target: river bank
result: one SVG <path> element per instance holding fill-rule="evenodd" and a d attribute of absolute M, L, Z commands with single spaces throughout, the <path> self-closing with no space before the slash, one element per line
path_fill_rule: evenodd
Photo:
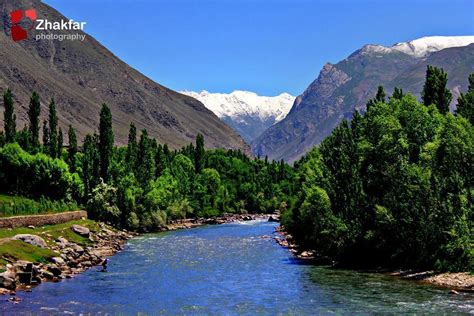
<path fill-rule="evenodd" d="M 136 234 L 113 228 L 105 224 L 84 219 L 60 224 L 37 227 L 32 226 L 25 228 L 9 228 L 0 230 L 0 251 L 0 267 L 3 271 L 0 275 L 0 294 L 12 294 L 11 301 L 19 302 L 14 296 L 16 290 L 25 290 L 30 291 L 32 287 L 48 281 L 54 282 L 70 278 L 92 267 L 103 263 L 105 258 L 114 254 L 122 249 L 125 242 Z"/>
<path fill-rule="evenodd" d="M 392 271 L 388 272 L 385 270 L 380 272 L 402 279 L 415 281 L 429 284 L 450 289 L 450 294 L 457 294 L 459 291 L 470 292 L 474 293 L 474 275 L 467 272 L 452 273 L 448 272 L 425 271 L 403 270 Z M 292 236 L 285 231 L 281 226 L 276 226 L 275 231 L 278 237 L 275 237 L 275 241 L 281 246 L 288 249 L 297 259 L 311 263 L 318 264 L 334 265 L 337 263 L 326 257 L 319 256 L 315 250 L 303 249 L 297 245 Z"/>

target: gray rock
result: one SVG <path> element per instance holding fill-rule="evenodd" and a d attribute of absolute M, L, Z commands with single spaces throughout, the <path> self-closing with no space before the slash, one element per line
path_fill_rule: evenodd
<path fill-rule="evenodd" d="M 14 290 L 16 287 L 16 283 L 15 279 L 8 276 L 4 273 L 0 273 L 0 287 L 6 288 L 7 289 Z"/>
<path fill-rule="evenodd" d="M 51 261 L 57 265 L 64 265 L 65 263 L 64 259 L 60 257 L 55 257 L 51 258 Z"/>
<path fill-rule="evenodd" d="M 277 216 L 273 215 L 271 215 L 268 220 L 268 222 L 279 222 L 279 220 Z"/>
<path fill-rule="evenodd" d="M 62 272 L 61 269 L 56 266 L 57 265 L 52 264 L 52 265 L 47 266 L 48 271 L 52 273 L 55 276 L 59 276 L 61 273 Z"/>
<path fill-rule="evenodd" d="M 60 237 L 56 239 L 56 242 L 61 249 L 65 248 L 69 245 L 69 241 L 63 237 Z"/>
<path fill-rule="evenodd" d="M 43 270 L 41 274 L 43 278 L 48 279 L 52 279 L 54 278 L 54 274 L 48 271 L 44 270 Z"/>
<path fill-rule="evenodd" d="M 73 225 L 71 228 L 73 232 L 74 232 L 80 235 L 81 236 L 85 237 L 89 237 L 90 231 L 87 227 L 82 226 L 78 225 Z"/>
<path fill-rule="evenodd" d="M 44 239 L 36 235 L 26 234 L 18 234 L 13 237 L 14 240 L 19 240 L 41 248 L 47 248 L 47 245 Z"/>

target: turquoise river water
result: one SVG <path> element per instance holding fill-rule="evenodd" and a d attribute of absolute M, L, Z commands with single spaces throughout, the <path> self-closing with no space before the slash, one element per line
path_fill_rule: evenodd
<path fill-rule="evenodd" d="M 239 315 L 315 315 L 418 314 L 454 314 L 465 315 L 474 314 L 474 294 L 449 295 L 447 289 L 402 280 L 381 274 L 361 273 L 302 264 L 294 259 L 289 252 L 264 235 L 273 235 L 276 223 L 254 221 L 246 223 L 225 224 L 164 233 L 144 235 L 130 240 L 123 251 L 110 258 L 108 273 L 98 272 L 99 268 L 94 268 L 72 279 L 56 283 L 44 283 L 30 292 L 19 292 L 22 302 L 16 305 L 6 301 L 7 297 L 1 298 L 0 311 L 6 315 L 92 314 L 96 315 L 135 314 L 193 315 L 198 314 Z"/>

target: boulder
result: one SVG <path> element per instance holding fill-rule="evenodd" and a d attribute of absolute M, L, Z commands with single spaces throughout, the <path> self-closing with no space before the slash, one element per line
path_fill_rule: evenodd
<path fill-rule="evenodd" d="M 68 240 L 63 237 L 60 237 L 56 239 L 56 242 L 59 247 L 63 249 L 64 248 L 66 248 L 69 244 Z"/>
<path fill-rule="evenodd" d="M 71 227 L 72 231 L 81 236 L 85 237 L 89 237 L 90 231 L 88 228 L 80 225 L 76 225 L 76 224 Z"/>
<path fill-rule="evenodd" d="M 54 274 L 48 271 L 44 270 L 43 270 L 41 274 L 43 278 L 48 279 L 50 280 L 54 278 Z"/>
<path fill-rule="evenodd" d="M 55 264 L 60 266 L 65 264 L 65 262 L 63 258 L 59 257 L 53 257 L 52 259 L 51 257 L 51 262 L 55 263 Z"/>
<path fill-rule="evenodd" d="M 15 290 L 16 286 L 16 282 L 15 279 L 8 276 L 4 273 L 0 273 L 0 287 L 5 288 L 11 290 Z"/>
<path fill-rule="evenodd" d="M 18 234 L 13 237 L 14 240 L 19 240 L 41 248 L 47 248 L 47 245 L 44 239 L 36 235 L 26 234 Z"/>
<path fill-rule="evenodd" d="M 268 218 L 268 222 L 279 222 L 279 220 L 277 216 L 273 215 L 272 215 Z"/>
<path fill-rule="evenodd" d="M 57 265 L 52 264 L 52 265 L 47 266 L 48 271 L 52 273 L 55 276 L 59 276 L 61 273 L 62 272 L 61 269 L 56 266 Z"/>

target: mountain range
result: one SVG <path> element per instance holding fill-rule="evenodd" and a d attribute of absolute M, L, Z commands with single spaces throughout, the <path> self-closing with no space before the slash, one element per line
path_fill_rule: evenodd
<path fill-rule="evenodd" d="M 395 86 L 401 88 L 406 92 L 412 93 L 419 98 L 423 87 L 427 64 L 443 68 L 448 74 L 448 87 L 453 93 L 452 109 L 460 92 L 467 89 L 469 74 L 474 71 L 474 36 L 459 36 L 451 37 L 433 36 L 396 44 L 390 47 L 378 45 L 366 45 L 343 60 L 335 64 L 327 63 L 316 78 L 302 94 L 297 97 L 288 115 L 281 121 L 273 125 L 251 143 L 254 154 L 277 160 L 284 159 L 289 162 L 297 160 L 313 146 L 319 144 L 337 125 L 342 119 L 351 119 L 354 110 L 364 112 L 367 101 L 374 97 L 378 86 L 382 84 L 389 95 Z"/>
<path fill-rule="evenodd" d="M 275 97 L 260 96 L 255 93 L 246 91 L 234 91 L 228 94 L 220 93 L 210 93 L 207 91 L 196 92 L 190 91 L 181 91 L 181 93 L 188 95 L 200 101 L 210 110 L 236 131 L 249 143 L 256 138 L 271 126 L 280 121 L 286 116 L 295 100 L 295 97 L 287 93 L 283 93 Z"/>
<path fill-rule="evenodd" d="M 17 116 L 17 127 L 22 128 L 27 121 L 27 108 L 32 91 L 37 91 L 41 97 L 42 107 L 41 119 L 47 119 L 47 103 L 54 97 L 58 109 L 59 123 L 64 131 L 70 123 L 76 128 L 80 142 L 84 135 L 97 130 L 100 109 L 103 102 L 111 108 L 113 116 L 113 127 L 117 144 L 127 144 L 129 125 L 132 121 L 139 129 L 147 129 L 149 134 L 154 137 L 161 143 L 167 143 L 173 148 L 178 148 L 194 140 L 198 132 L 204 135 L 207 147 L 212 148 L 216 147 L 238 149 L 250 154 L 250 148 L 236 132 L 225 124 L 199 101 L 169 89 L 153 81 L 128 65 L 90 36 L 80 31 L 54 31 L 55 34 L 79 33 L 86 36 L 84 41 L 34 39 L 36 30 L 31 30 L 29 39 L 16 43 L 10 38 L 9 15 L 13 10 L 34 8 L 39 19 L 54 21 L 68 20 L 62 14 L 39 0 L 8 0 L 0 3 L 4 23 L 0 23 L 0 94 L 9 88 L 13 91 Z M 49 34 L 53 31 L 40 31 Z"/>

